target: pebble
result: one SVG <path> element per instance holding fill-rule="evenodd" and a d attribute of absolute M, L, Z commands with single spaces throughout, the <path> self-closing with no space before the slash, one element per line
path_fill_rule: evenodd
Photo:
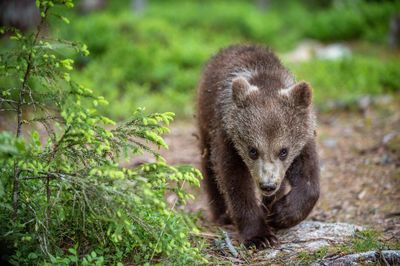
<path fill-rule="evenodd" d="M 335 148 L 337 145 L 337 140 L 332 138 L 327 138 L 329 139 L 326 139 L 322 141 L 323 145 L 327 147 L 328 148 Z"/>

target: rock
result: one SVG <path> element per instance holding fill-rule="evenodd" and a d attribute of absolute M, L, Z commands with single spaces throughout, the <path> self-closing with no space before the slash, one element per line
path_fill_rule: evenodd
<path fill-rule="evenodd" d="M 292 228 L 278 232 L 277 236 L 281 244 L 275 247 L 262 251 L 263 260 L 267 261 L 276 258 L 286 256 L 284 255 L 292 256 L 301 252 L 311 252 L 316 251 L 324 247 L 337 244 L 346 243 L 358 230 L 362 230 L 363 228 L 359 226 L 345 223 L 329 223 L 310 221 L 305 221 Z"/>
<path fill-rule="evenodd" d="M 284 55 L 285 59 L 291 62 L 303 62 L 311 60 L 314 56 L 315 51 L 316 47 L 322 46 L 318 43 L 314 41 L 303 41 L 292 51 Z"/>
<path fill-rule="evenodd" d="M 330 148 L 335 148 L 337 145 L 337 140 L 332 138 L 327 138 L 329 139 L 324 139 L 322 142 L 325 147 Z"/>
<path fill-rule="evenodd" d="M 320 59 L 331 60 L 335 60 L 340 59 L 344 57 L 349 57 L 351 54 L 351 50 L 345 45 L 338 43 L 334 44 L 333 44 L 322 47 L 317 47 L 316 51 L 315 52 L 317 58 Z"/>
<path fill-rule="evenodd" d="M 358 104 L 359 108 L 363 111 L 367 110 L 371 103 L 371 97 L 367 96 L 364 96 L 358 99 Z"/>
<path fill-rule="evenodd" d="M 327 45 L 322 45 L 324 44 L 311 40 L 307 40 L 300 43 L 295 49 L 290 52 L 285 54 L 284 56 L 287 61 L 294 62 L 302 62 L 309 61 L 314 58 L 325 60 L 337 60 L 342 58 L 351 56 L 351 49 L 347 46 L 343 44 L 339 43 L 335 43 Z"/>
<path fill-rule="evenodd" d="M 383 137 L 382 142 L 384 144 L 386 144 L 390 142 L 397 134 L 396 132 L 391 132 L 387 134 Z"/>
<path fill-rule="evenodd" d="M 383 251 L 371 251 L 353 254 L 349 254 L 344 256 L 337 256 L 322 260 L 315 263 L 311 264 L 312 266 L 347 265 L 361 265 L 370 264 L 375 263 L 373 264 L 379 263 L 382 265 L 400 265 L 400 250 L 385 250 Z"/>

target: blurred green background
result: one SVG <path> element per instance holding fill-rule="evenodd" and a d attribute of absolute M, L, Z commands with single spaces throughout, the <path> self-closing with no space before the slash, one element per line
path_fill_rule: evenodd
<path fill-rule="evenodd" d="M 82 0 L 76 2 L 77 8 L 64 15 L 72 21 L 70 26 L 56 19 L 49 25 L 52 36 L 87 43 L 90 53 L 89 57 L 75 57 L 74 79 L 92 89 L 99 95 L 103 95 L 111 104 L 103 109 L 104 113 L 115 119 L 122 119 L 130 115 L 139 106 L 144 106 L 150 112 L 173 111 L 181 118 L 190 118 L 194 112 L 194 101 L 196 86 L 200 76 L 202 67 L 209 58 L 221 48 L 236 43 L 257 43 L 272 47 L 298 79 L 309 81 L 314 88 L 316 106 L 324 111 L 338 104 L 349 105 L 366 95 L 372 96 L 397 93 L 400 88 L 400 55 L 396 39 L 390 43 L 390 23 L 400 12 L 400 1 L 318 0 L 281 1 L 277 0 L 257 1 L 224 0 L 216 1 L 151 0 L 145 1 L 118 0 L 108 1 Z M 394 28 L 392 39 L 398 37 Z"/>

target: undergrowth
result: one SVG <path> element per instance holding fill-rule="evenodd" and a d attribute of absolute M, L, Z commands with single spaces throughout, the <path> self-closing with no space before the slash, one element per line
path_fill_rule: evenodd
<path fill-rule="evenodd" d="M 69 23 L 60 11 L 73 6 L 72 0 L 39 0 L 35 2 L 40 9 L 42 21 L 35 32 L 24 34 L 12 28 L 1 28 L 2 32 L 7 32 L 10 40 L 13 44 L 12 49 L 2 50 L 0 54 L 0 115 L 15 117 L 15 132 L 0 132 L 0 224 L 1 260 L 5 260 L 14 265 L 111 265 L 156 263 L 184 265 L 206 263 L 201 253 L 201 242 L 196 236 L 196 227 L 189 216 L 176 209 L 192 196 L 183 189 L 184 184 L 199 186 L 200 171 L 188 166 L 169 166 L 158 153 L 156 149 L 168 147 L 162 138 L 174 116 L 171 112 L 146 114 L 143 109 L 137 109 L 127 121 L 117 125 L 113 120 L 99 114 L 97 109 L 107 104 L 106 99 L 95 95 L 92 90 L 74 81 L 73 72 L 74 61 L 59 51 L 77 52 L 82 56 L 87 56 L 89 52 L 86 45 L 65 40 L 55 39 L 42 31 L 50 16 L 56 16 Z M 135 156 L 144 152 L 152 154 L 155 159 L 152 163 L 140 164 L 135 167 L 122 167 L 119 162 L 123 158 Z M 167 194 L 175 194 L 176 200 L 170 205 L 164 200 Z"/>
<path fill-rule="evenodd" d="M 190 117 L 193 113 L 193 99 L 202 68 L 206 61 L 221 48 L 238 43 L 257 43 L 270 46 L 277 52 L 281 54 L 293 49 L 304 39 L 312 39 L 324 42 L 366 42 L 381 49 L 386 46 L 388 31 L 389 19 L 400 7 L 398 1 L 390 2 L 352 1 L 326 1 L 326 6 L 312 4 L 304 5 L 307 1 L 272 1 L 266 10 L 258 7 L 254 1 L 149 1 L 146 9 L 139 14 L 129 9 L 129 1 L 117 1 L 109 2 L 109 7 L 103 10 L 83 15 L 72 13 L 74 22 L 71 27 L 60 26 L 52 29 L 53 35 L 63 37 L 68 36 L 86 43 L 93 53 L 88 57 L 75 57 L 80 72 L 74 73 L 74 77 L 86 86 L 94 88 L 113 102 L 119 102 L 115 108 L 99 108 L 102 112 L 114 118 L 124 118 L 133 111 L 133 105 L 143 104 L 151 111 L 175 111 L 179 117 Z M 394 53 L 391 60 L 374 55 L 368 56 L 355 56 L 349 59 L 335 61 L 323 60 L 314 60 L 289 67 L 299 79 L 309 80 L 315 89 L 316 105 L 324 106 L 327 100 L 347 101 L 368 94 L 374 95 L 396 91 L 400 88 L 399 58 Z"/>

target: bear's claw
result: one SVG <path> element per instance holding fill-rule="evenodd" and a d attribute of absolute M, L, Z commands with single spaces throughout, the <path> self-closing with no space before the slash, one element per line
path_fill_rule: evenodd
<path fill-rule="evenodd" d="M 251 239 L 245 240 L 244 243 L 245 247 L 250 248 L 248 247 L 254 246 L 258 249 L 262 249 L 274 246 L 275 245 L 279 242 L 278 241 L 275 235 L 270 235 L 266 236 L 258 236 Z"/>
<path fill-rule="evenodd" d="M 255 246 L 258 249 L 260 249 L 275 246 L 278 242 L 278 240 L 274 233 L 268 228 L 263 232 L 252 237 L 244 239 L 244 245 L 247 247 Z"/>

